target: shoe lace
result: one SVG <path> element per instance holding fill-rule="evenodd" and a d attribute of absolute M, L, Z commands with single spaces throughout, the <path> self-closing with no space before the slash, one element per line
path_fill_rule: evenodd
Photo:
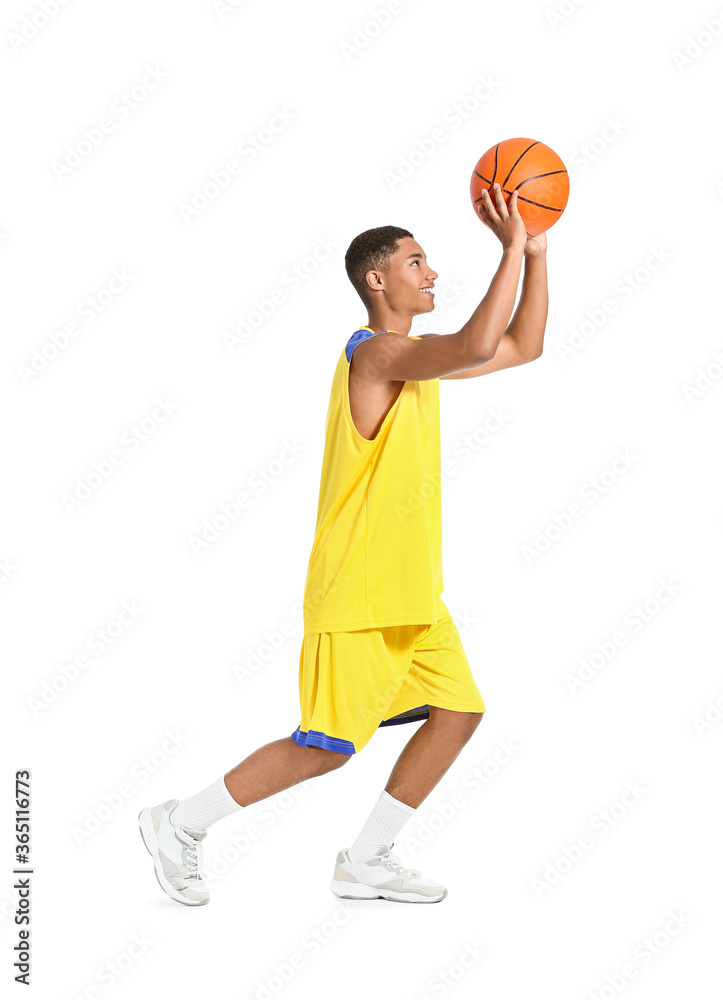
<path fill-rule="evenodd" d="M 390 850 L 380 854 L 382 864 L 389 870 L 402 875 L 406 874 L 418 877 L 422 875 L 421 871 L 401 865 L 401 858 Z"/>
<path fill-rule="evenodd" d="M 189 878 L 202 880 L 204 876 L 200 839 L 195 838 L 185 830 L 178 828 L 176 832 L 177 837 L 183 842 L 182 855 L 182 861 L 186 868 Z"/>

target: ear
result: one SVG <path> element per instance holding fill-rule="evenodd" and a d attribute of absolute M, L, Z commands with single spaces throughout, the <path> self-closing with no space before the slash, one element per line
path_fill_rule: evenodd
<path fill-rule="evenodd" d="M 383 276 L 382 272 L 375 270 L 371 270 L 366 273 L 365 278 L 368 288 L 373 291 L 379 291 L 383 286 Z"/>

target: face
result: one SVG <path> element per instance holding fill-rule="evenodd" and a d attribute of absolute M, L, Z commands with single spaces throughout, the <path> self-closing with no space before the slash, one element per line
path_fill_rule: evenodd
<path fill-rule="evenodd" d="M 389 258 L 389 272 L 371 272 L 380 283 L 374 285 L 385 289 L 387 305 L 395 311 L 413 315 L 432 311 L 434 307 L 433 285 L 438 275 L 428 264 L 424 252 L 419 244 L 411 237 L 404 237 L 397 241 L 398 251 Z"/>

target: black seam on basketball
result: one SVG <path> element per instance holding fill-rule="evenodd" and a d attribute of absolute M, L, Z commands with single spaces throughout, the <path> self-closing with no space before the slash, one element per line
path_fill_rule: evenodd
<path fill-rule="evenodd" d="M 518 201 L 523 201 L 534 206 L 548 210 L 562 213 L 563 209 L 556 208 L 536 202 L 529 198 L 522 196 L 521 197 L 518 192 Z M 510 195 L 514 192 L 503 188 L 502 193 Z M 483 199 L 481 197 L 474 200 L 472 205 L 475 205 Z"/>
<path fill-rule="evenodd" d="M 558 170 L 549 172 L 539 175 L 532 176 L 522 181 L 516 186 L 515 190 L 519 190 L 520 187 L 524 184 L 534 180 L 549 176 L 563 173 L 567 173 L 566 169 L 561 169 L 563 170 Z"/>
<path fill-rule="evenodd" d="M 547 210 L 556 212 L 561 213 L 563 209 L 553 207 L 541 204 L 524 197 L 520 197 L 518 194 L 518 201 L 522 201 L 534 206 L 542 208 Z"/>
<path fill-rule="evenodd" d="M 516 167 L 522 159 L 526 154 L 534 145 L 539 144 L 539 141 L 535 141 L 523 151 L 510 169 L 501 186 L 504 188 L 511 175 Z"/>
<path fill-rule="evenodd" d="M 483 181 L 488 184 L 489 184 L 493 183 L 490 181 L 482 175 L 475 169 L 474 174 L 480 178 Z"/>
<path fill-rule="evenodd" d="M 500 143 L 498 143 L 495 148 L 494 171 L 492 181 L 490 181 L 490 187 L 494 182 L 496 177 L 498 161 L 498 151 Z"/>

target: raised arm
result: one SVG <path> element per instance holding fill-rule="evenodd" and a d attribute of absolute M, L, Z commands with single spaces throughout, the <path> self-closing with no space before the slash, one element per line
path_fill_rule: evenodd
<path fill-rule="evenodd" d="M 418 340 L 397 333 L 386 331 L 364 341 L 356 348 L 353 357 L 357 374 L 370 381 L 423 381 L 470 369 L 488 362 L 494 357 L 509 322 L 514 305 L 526 240 L 525 227 L 517 209 L 517 192 L 512 193 L 509 210 L 497 185 L 494 206 L 488 193 L 484 191 L 485 206 L 495 222 L 494 229 L 503 246 L 502 258 L 485 295 L 468 321 L 457 333 L 443 336 L 424 337 Z"/>
<path fill-rule="evenodd" d="M 524 267 L 521 292 L 519 303 L 494 356 L 490 361 L 463 371 L 439 376 L 443 379 L 473 378 L 533 361 L 542 355 L 548 308 L 548 291 L 546 261 L 547 237 L 544 233 L 527 239 L 524 254 Z M 426 334 L 425 337 L 436 337 L 438 334 Z"/>

